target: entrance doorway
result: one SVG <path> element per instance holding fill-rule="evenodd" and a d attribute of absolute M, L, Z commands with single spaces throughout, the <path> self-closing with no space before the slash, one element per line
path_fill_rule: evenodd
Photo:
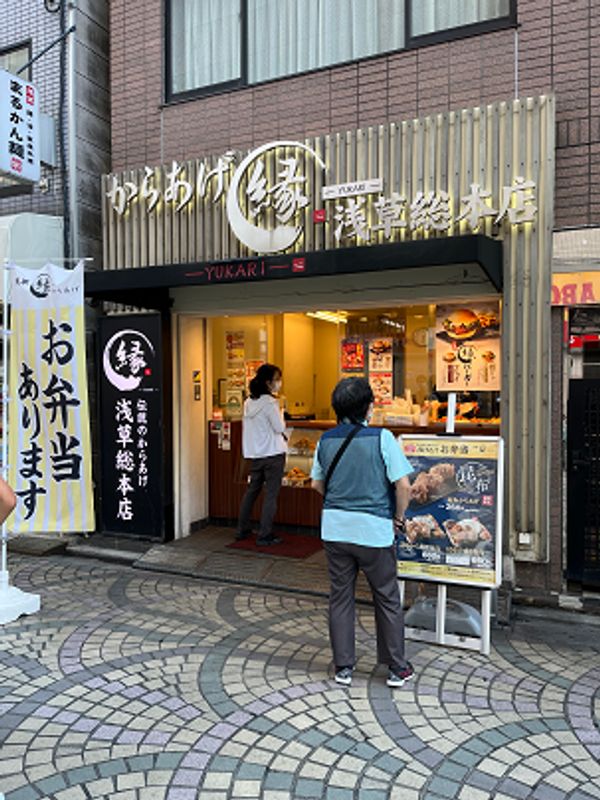
<path fill-rule="evenodd" d="M 567 525 L 567 579 L 581 583 L 584 587 L 600 590 L 600 378 L 585 378 L 570 381 L 568 412 L 568 502 Z"/>

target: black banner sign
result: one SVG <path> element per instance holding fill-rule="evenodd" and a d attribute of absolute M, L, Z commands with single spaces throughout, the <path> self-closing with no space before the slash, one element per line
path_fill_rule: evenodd
<path fill-rule="evenodd" d="M 164 539 L 164 492 L 163 423 L 161 317 L 157 315 L 141 314 L 101 318 L 99 331 L 100 441 L 102 480 L 102 527 L 105 532 L 120 533 L 159 539 Z"/>

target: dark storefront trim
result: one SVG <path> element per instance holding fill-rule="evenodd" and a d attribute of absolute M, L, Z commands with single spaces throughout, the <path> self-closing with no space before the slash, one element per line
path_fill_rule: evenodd
<path fill-rule="evenodd" d="M 169 289 L 178 287 L 291 279 L 404 269 L 478 263 L 496 291 L 501 292 L 503 284 L 502 242 L 482 235 L 470 235 L 381 245 L 346 248 L 332 250 L 210 262 L 89 272 L 85 276 L 85 295 L 99 300 L 149 308 L 164 309 L 169 306 Z"/>

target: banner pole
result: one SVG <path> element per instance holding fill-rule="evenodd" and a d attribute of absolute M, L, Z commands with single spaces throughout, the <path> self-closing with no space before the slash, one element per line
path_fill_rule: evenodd
<path fill-rule="evenodd" d="M 22 615 L 29 615 L 39 612 L 41 603 L 40 596 L 36 594 L 24 592 L 18 588 L 10 585 L 8 568 L 7 549 L 8 537 L 6 520 L 1 527 L 0 593 L 0 625 L 12 622 Z M 8 458 L 9 454 L 8 445 L 8 412 L 9 392 L 8 377 L 10 373 L 9 366 L 10 350 L 9 339 L 12 332 L 9 328 L 9 272 L 12 267 L 6 259 L 3 266 L 2 282 L 3 287 L 2 332 L 3 354 L 2 375 L 3 382 L 2 391 L 3 398 L 2 417 L 2 461 L 1 472 L 4 480 L 8 479 Z"/>

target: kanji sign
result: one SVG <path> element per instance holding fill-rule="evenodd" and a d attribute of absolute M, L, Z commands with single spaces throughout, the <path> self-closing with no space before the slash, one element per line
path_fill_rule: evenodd
<path fill-rule="evenodd" d="M 317 152 L 304 143 L 292 141 L 274 141 L 258 147 L 236 163 L 236 153 L 228 151 L 213 162 L 199 161 L 194 165 L 174 161 L 162 171 L 146 167 L 140 182 L 108 176 L 106 195 L 110 209 L 120 217 L 140 203 L 147 214 L 160 214 L 164 209 L 179 214 L 193 205 L 206 209 L 223 199 L 229 228 L 240 242 L 256 253 L 280 253 L 293 246 L 305 231 L 305 211 L 312 212 L 313 224 L 331 225 L 335 241 L 341 245 L 373 243 L 382 239 L 392 241 L 401 235 L 449 234 L 454 227 L 462 224 L 474 233 L 480 231 L 488 219 L 496 225 L 508 224 L 518 226 L 535 222 L 537 211 L 535 182 L 518 175 L 507 185 L 499 187 L 497 197 L 477 183 L 470 184 L 468 193 L 453 198 L 446 190 L 417 189 L 412 196 L 405 196 L 391 187 L 385 187 L 382 178 L 322 186 L 321 199 L 327 208 L 310 208 L 311 188 L 318 179 L 328 176 L 328 165 Z"/>
<path fill-rule="evenodd" d="M 162 538 L 164 525 L 163 488 L 161 323 L 159 315 L 129 315 L 102 318 L 100 322 L 100 410 L 102 436 L 102 526 L 105 531 L 140 535 L 153 538 Z"/>
<path fill-rule="evenodd" d="M 37 89 L 30 83 L 4 70 L 0 70 L 0 172 L 20 181 L 37 182 L 40 178 L 39 141 L 39 94 Z"/>
<path fill-rule="evenodd" d="M 18 498 L 15 514 L 11 519 L 14 532 L 73 532 L 95 530 L 91 476 L 91 458 L 85 350 L 85 328 L 83 306 L 83 263 L 72 270 L 66 270 L 49 264 L 40 270 L 30 270 L 19 267 L 10 267 L 11 322 L 9 432 L 9 480 Z"/>
<path fill-rule="evenodd" d="M 496 437 L 458 437 L 403 435 L 401 439 L 405 453 L 414 471 L 411 476 L 410 502 L 406 512 L 405 530 L 397 539 L 398 577 L 493 588 L 501 583 L 503 440 Z"/>

